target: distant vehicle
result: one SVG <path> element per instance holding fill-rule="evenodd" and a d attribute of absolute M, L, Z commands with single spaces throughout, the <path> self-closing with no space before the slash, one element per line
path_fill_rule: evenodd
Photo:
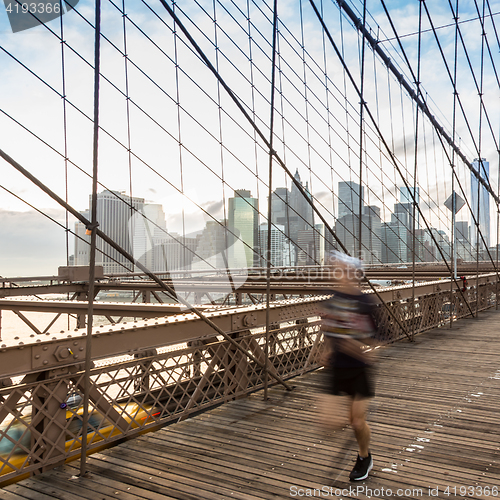
<path fill-rule="evenodd" d="M 387 287 L 385 286 L 392 286 L 392 281 L 390 280 L 370 280 L 371 283 L 375 285 Z"/>
<path fill-rule="evenodd" d="M 23 467 L 27 460 L 29 451 L 31 447 L 31 433 L 28 427 L 31 421 L 31 415 L 27 415 L 16 420 L 0 426 L 0 455 L 3 460 L 8 463 L 0 472 L 0 476 L 6 474 Z M 66 452 L 81 447 L 81 431 L 83 423 L 83 409 L 80 405 L 82 400 L 81 396 L 77 394 L 71 394 L 66 401 L 66 418 L 69 423 L 66 432 L 66 442 L 65 446 Z M 95 410 L 89 413 L 87 441 L 92 443 L 120 433 L 119 429 Z M 132 423 L 131 427 L 136 428 L 156 421 L 156 418 L 160 415 L 159 411 L 154 412 L 153 407 L 141 407 L 133 402 L 124 407 L 123 418 Z"/>

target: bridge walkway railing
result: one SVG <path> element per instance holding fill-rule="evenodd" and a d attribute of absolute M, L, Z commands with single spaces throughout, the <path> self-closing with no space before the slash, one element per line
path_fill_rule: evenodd
<path fill-rule="evenodd" d="M 317 368 L 322 344 L 317 308 L 324 295 L 272 303 L 270 308 L 271 328 L 267 342 L 267 372 L 262 367 L 266 357 L 265 305 L 254 305 L 205 312 L 236 342 L 236 346 L 209 331 L 204 323 L 188 312 L 168 317 L 94 328 L 92 338 L 93 367 L 90 372 L 87 441 L 89 455 L 121 440 L 159 429 L 170 423 L 181 421 L 192 415 L 254 392 L 264 387 L 266 375 L 270 384 L 277 378 L 286 380 Z M 82 441 L 85 437 L 83 426 L 83 407 L 85 380 L 81 353 L 85 350 L 85 331 L 65 332 L 46 341 L 37 338 L 31 342 L 2 345 L 0 352 L 0 400 L 0 476 L 2 485 L 35 475 L 80 457 Z M 378 308 L 379 327 L 388 343 L 437 327 L 449 328 L 450 321 L 469 315 L 471 310 L 482 310 L 496 306 L 497 286 L 494 275 L 487 275 L 480 278 L 477 288 L 473 286 L 464 292 L 454 289 L 444 280 L 419 287 L 397 287 L 384 291 L 391 314 L 381 304 Z"/>

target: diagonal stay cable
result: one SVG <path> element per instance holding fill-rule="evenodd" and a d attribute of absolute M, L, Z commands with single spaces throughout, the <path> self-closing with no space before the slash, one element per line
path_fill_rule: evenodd
<path fill-rule="evenodd" d="M 91 382 L 90 377 L 92 349 L 92 332 L 94 313 L 96 252 L 97 244 L 97 231 L 93 230 L 98 228 L 97 211 L 98 165 L 99 121 L 100 99 L 100 73 L 101 51 L 101 0 L 96 0 L 95 5 L 94 80 L 93 129 L 92 154 L 93 158 L 91 208 L 91 222 L 85 226 L 91 230 L 89 277 L 87 300 L 87 326 L 85 348 L 85 358 L 83 382 L 84 389 L 83 394 L 82 439 L 80 465 L 80 476 L 84 477 L 86 473 L 87 458 L 89 410 Z"/>
<path fill-rule="evenodd" d="M 478 227 L 480 227 L 473 210 L 468 200 L 468 197 L 464 189 L 456 171 L 454 168 L 454 159 L 450 157 L 449 153 L 446 150 L 443 138 L 439 133 L 438 138 L 452 169 L 452 173 L 453 179 L 456 179 L 461 191 L 474 223 Z M 403 54 L 414 81 L 418 82 L 419 78 L 417 78 L 409 61 L 404 48 L 400 41 L 400 38 L 392 21 L 392 19 L 385 5 L 384 0 L 381 0 L 383 6 L 392 28 L 396 38 L 398 41 L 400 49 Z M 500 280 L 500 274 L 486 243 L 481 230 L 479 230 L 479 234 L 491 261 L 496 271 L 498 277 Z M 456 78 L 452 79 L 452 84 L 453 86 L 455 99 L 458 100 L 458 94 L 456 90 Z M 454 17 L 455 21 L 458 22 L 458 14 L 453 9 L 452 5 L 450 4 Z M 461 35 L 457 26 L 457 35 Z M 467 55 L 469 65 L 470 67 L 470 60 Z M 466 49 L 462 38 L 462 44 Z M 452 147 L 452 153 L 456 152 Z M 498 143 L 495 140 L 495 145 Z"/>
<path fill-rule="evenodd" d="M 230 97 L 249 123 L 254 129 L 269 150 L 271 150 L 278 163 L 288 176 L 301 194 L 317 215 L 333 237 L 341 249 L 347 254 L 349 253 L 346 248 L 309 197 L 301 184 L 293 175 L 275 150 L 273 150 L 269 141 L 252 118 L 247 112 L 240 101 L 215 68 L 172 9 L 164 0 L 160 0 L 161 3 L 191 43 L 205 64 L 219 81 Z M 382 298 L 369 279 L 365 276 L 364 278 L 374 293 L 387 310 L 389 314 L 395 321 L 408 338 L 411 339 L 406 329 L 401 323 L 394 313 L 388 306 Z"/>
<path fill-rule="evenodd" d="M 373 49 L 381 58 L 410 96 L 423 111 L 435 128 L 448 144 L 462 160 L 472 173 L 477 177 L 479 182 L 484 186 L 491 195 L 497 204 L 500 203 L 500 199 L 489 184 L 485 181 L 460 149 L 440 124 L 430 110 L 425 102 L 417 96 L 414 90 L 404 77 L 398 70 L 387 54 L 383 51 L 374 37 L 366 30 L 366 39 Z M 344 10 L 359 31 L 363 31 L 364 29 L 361 22 L 347 4 L 345 0 L 336 0 L 340 8 Z M 318 18 L 324 23 L 316 7 L 313 3 L 313 8 L 317 13 Z"/>
<path fill-rule="evenodd" d="M 156 283 L 175 300 L 176 300 L 189 309 L 231 344 L 260 367 L 264 369 L 264 366 L 254 355 L 250 353 L 197 308 L 181 297 L 176 295 L 175 290 L 164 282 L 131 255 L 106 234 L 97 228 L 93 227 L 91 222 L 79 212 L 61 198 L 32 174 L 2 150 L 0 148 L 0 157 L 2 158 L 37 186 L 92 231 L 95 231 L 97 236 L 116 250 L 127 259 L 136 265 L 139 269 Z M 276 381 L 283 385 L 288 391 L 292 388 L 278 375 L 274 371 L 269 373 L 274 377 Z"/>

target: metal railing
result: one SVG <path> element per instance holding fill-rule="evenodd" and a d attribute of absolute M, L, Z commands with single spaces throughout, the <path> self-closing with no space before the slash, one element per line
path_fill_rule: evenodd
<path fill-rule="evenodd" d="M 151 431 L 222 403 L 243 396 L 264 386 L 266 376 L 286 379 L 316 368 L 321 348 L 320 320 L 316 313 L 318 302 L 325 300 L 325 296 L 272 303 L 267 372 L 263 367 L 265 359 L 265 311 L 262 305 L 235 308 L 213 313 L 214 320 L 219 315 L 225 330 L 240 348 L 213 333 L 199 330 L 200 323 L 188 313 L 168 318 L 165 322 L 151 320 L 141 325 L 114 325 L 110 330 L 94 328 L 95 352 L 90 378 L 87 440 L 89 453 L 144 432 Z M 0 468 L 1 486 L 79 457 L 84 434 L 82 405 L 85 385 L 83 363 L 73 354 L 84 347 L 83 333 L 67 333 L 46 342 L 37 339 L 31 344 L 1 347 L 0 352 Z M 455 320 L 496 305 L 497 284 L 495 275 L 488 275 L 463 292 L 451 288 L 449 281 L 441 281 L 416 287 L 415 301 L 409 294 L 410 287 L 395 287 L 384 291 L 387 308 L 379 304 L 376 313 L 382 341 L 389 343 L 429 329 L 446 325 Z M 130 349 L 131 338 L 141 348 Z M 15 360 L 10 363 L 1 363 L 7 356 Z"/>

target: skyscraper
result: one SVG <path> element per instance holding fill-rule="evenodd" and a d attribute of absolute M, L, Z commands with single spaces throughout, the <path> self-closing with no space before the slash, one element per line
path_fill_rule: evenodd
<path fill-rule="evenodd" d="M 359 215 L 360 192 L 361 194 L 361 202 L 364 203 L 364 190 L 362 186 L 352 181 L 339 181 L 338 202 L 338 213 L 337 217 L 340 218 L 346 215 Z"/>
<path fill-rule="evenodd" d="M 250 190 L 234 190 L 234 198 L 229 198 L 228 203 L 228 221 L 229 239 L 228 243 L 229 257 L 229 267 L 241 267 L 242 263 L 246 261 L 246 267 L 254 267 L 259 265 L 258 252 L 258 219 L 259 215 L 258 208 L 258 199 L 252 197 Z M 238 238 L 243 242 L 243 245 L 233 245 Z M 234 232 L 234 236 L 230 234 Z"/>
<path fill-rule="evenodd" d="M 399 261 L 404 262 L 408 262 L 412 261 L 413 235 L 413 218 L 412 203 L 396 203 L 394 206 L 394 211 L 391 216 L 392 227 L 401 240 L 398 244 L 397 249 Z"/>
<path fill-rule="evenodd" d="M 82 222 L 78 221 L 75 224 L 75 236 L 74 265 L 80 266 L 85 265 L 89 265 L 90 259 L 90 235 L 86 235 L 86 227 Z M 87 210 L 80 213 L 88 220 L 90 220 L 89 210 Z"/>
<path fill-rule="evenodd" d="M 171 233 L 162 237 L 156 237 L 153 252 L 154 272 L 161 272 L 168 271 L 172 276 L 172 272 L 178 270 L 187 270 L 191 269 L 191 265 L 194 258 L 196 249 L 200 238 L 192 235 L 183 236 L 176 233 Z"/>
<path fill-rule="evenodd" d="M 419 187 L 414 188 L 413 186 L 408 188 L 405 186 L 400 186 L 400 204 L 408 204 L 413 205 L 413 199 L 411 195 L 413 193 L 415 193 L 415 201 L 418 206 L 419 202 L 420 202 L 419 197 Z M 417 209 L 415 211 L 415 220 L 416 218 L 415 227 L 417 229 L 419 229 L 419 213 Z M 411 214 L 413 214 L 413 208 L 411 208 Z"/>
<path fill-rule="evenodd" d="M 378 207 L 364 207 L 364 213 L 361 217 L 361 240 L 362 242 L 361 257 L 365 263 L 369 264 L 376 263 L 380 263 L 382 258 L 381 229 L 381 222 Z M 349 214 L 337 219 L 335 226 L 335 233 L 343 244 L 350 255 L 359 256 L 359 216 L 356 214 Z"/>
<path fill-rule="evenodd" d="M 465 261 L 470 261 L 475 259 L 475 254 L 473 257 L 471 254 L 471 248 L 469 232 L 470 232 L 468 221 L 455 221 L 455 234 L 456 254 L 457 258 L 461 259 Z"/>
<path fill-rule="evenodd" d="M 305 252 L 309 253 L 309 250 L 302 248 L 299 242 L 299 233 L 302 231 L 310 231 L 308 237 L 302 232 L 300 239 L 309 249 L 314 248 L 314 220 L 313 209 L 311 205 L 294 182 L 291 187 L 290 191 L 286 188 L 278 188 L 272 193 L 271 202 L 271 219 L 274 224 L 278 224 L 283 226 L 290 250 L 291 265 L 297 265 L 299 252 Z M 293 177 L 304 190 L 309 200 L 312 200 L 308 183 L 302 184 L 298 169 Z M 260 250 L 265 251 L 265 247 Z"/>
<path fill-rule="evenodd" d="M 97 220 L 99 224 L 99 229 L 131 255 L 133 251 L 133 237 L 134 233 L 131 229 L 131 219 L 136 211 L 143 211 L 144 199 L 129 196 L 124 192 L 106 190 L 97 194 Z M 133 263 L 129 262 L 122 254 L 101 239 L 97 237 L 96 248 L 96 265 L 102 265 L 104 274 L 122 273 L 133 270 Z M 77 255 L 76 261 L 78 265 L 88 265 L 89 254 L 79 248 L 78 253 L 82 252 L 81 256 Z M 78 235 L 82 228 L 77 226 L 76 231 Z M 89 197 L 89 205 L 91 205 L 91 197 Z M 76 244 L 81 246 L 81 241 Z M 90 213 L 90 209 L 86 213 Z"/>
<path fill-rule="evenodd" d="M 291 187 L 289 198 L 289 204 L 290 208 L 289 215 L 290 232 L 289 237 L 297 246 L 298 243 L 298 235 L 299 231 L 313 229 L 314 225 L 313 211 L 312 207 L 304 196 L 300 191 L 295 182 Z M 308 198 L 312 200 L 307 180 L 304 186 L 302 182 L 297 168 L 294 178 L 303 188 Z"/>
<path fill-rule="evenodd" d="M 289 247 L 286 242 L 285 227 L 281 225 L 273 225 L 271 227 L 271 253 L 270 257 L 271 265 L 277 267 L 290 265 Z M 265 222 L 259 225 L 259 232 L 260 252 L 265 258 L 268 240 L 268 223 Z M 266 259 L 262 257 L 260 267 L 266 267 L 267 265 Z"/>
<path fill-rule="evenodd" d="M 478 179 L 471 171 L 471 208 L 475 218 L 479 223 L 479 228 L 484 239 L 484 243 L 480 235 L 477 235 L 477 226 L 473 219 L 471 220 L 470 237 L 471 245 L 473 251 L 477 251 L 477 244 L 480 252 L 489 247 L 490 243 L 490 211 L 489 194 L 487 190 L 483 185 L 479 183 Z M 481 179 L 489 182 L 489 162 L 484 159 L 475 159 L 472 164 L 479 173 Z"/>

